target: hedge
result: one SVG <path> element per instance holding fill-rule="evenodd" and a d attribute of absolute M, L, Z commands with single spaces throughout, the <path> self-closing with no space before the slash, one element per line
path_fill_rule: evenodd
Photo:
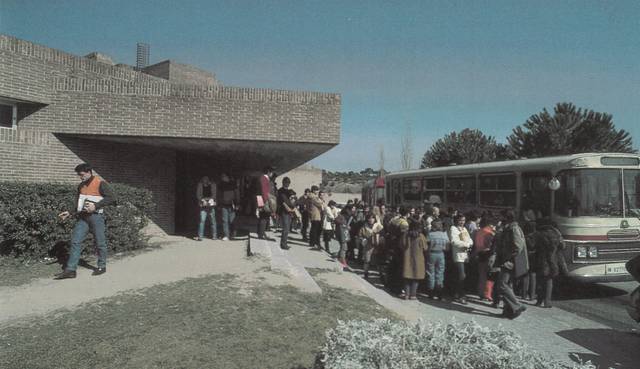
<path fill-rule="evenodd" d="M 456 323 L 422 322 L 414 323 L 384 319 L 377 319 L 372 321 L 338 321 L 337 327 L 327 331 L 325 343 L 317 357 L 314 369 L 367 369 L 374 368 L 397 369 L 570 369 L 595 369 L 595 365 L 589 362 L 581 364 L 567 364 L 556 361 L 532 349 L 521 341 L 517 335 L 509 331 L 484 327 L 472 322 Z"/>
<path fill-rule="evenodd" d="M 77 188 L 72 184 L 12 182 L 0 182 L 0 255 L 17 257 L 25 259 L 37 259 L 59 255 L 59 247 L 68 248 L 72 229 L 75 223 L 75 217 L 70 217 L 64 221 L 60 220 L 57 215 L 66 210 L 74 210 Z M 117 204 L 105 208 L 106 234 L 109 252 L 118 252 L 146 247 L 147 239 L 141 231 L 148 223 L 147 215 L 154 205 L 150 191 L 121 184 L 111 184 L 117 199 Z M 85 242 L 90 245 L 93 241 L 90 235 Z M 93 247 L 85 247 L 85 252 L 92 252 Z"/>

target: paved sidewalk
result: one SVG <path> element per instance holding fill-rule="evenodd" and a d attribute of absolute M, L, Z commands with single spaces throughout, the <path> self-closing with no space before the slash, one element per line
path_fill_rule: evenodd
<path fill-rule="evenodd" d="M 215 241 L 207 239 L 200 242 L 183 237 L 163 236 L 161 248 L 134 256 L 108 262 L 106 274 L 99 276 L 91 276 L 91 269 L 78 268 L 77 278 L 64 280 L 40 279 L 29 284 L 17 287 L 0 287 L 0 326 L 18 319 L 29 318 L 63 308 L 73 308 L 96 299 L 112 296 L 127 291 L 149 287 L 153 285 L 170 283 L 187 278 L 213 274 L 221 274 L 225 273 L 250 277 L 258 270 L 268 266 L 268 261 L 246 257 L 246 240 L 230 241 Z M 273 283 L 289 283 L 288 278 L 273 275 L 269 277 L 282 279 Z"/>

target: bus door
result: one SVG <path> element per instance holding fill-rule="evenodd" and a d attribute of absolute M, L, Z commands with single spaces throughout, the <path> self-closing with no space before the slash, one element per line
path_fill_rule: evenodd
<path fill-rule="evenodd" d="M 547 185 L 552 175 L 547 172 L 523 172 L 521 175 L 521 181 L 520 202 L 521 216 L 526 220 L 533 221 L 542 217 L 549 217 L 551 214 L 551 192 Z"/>

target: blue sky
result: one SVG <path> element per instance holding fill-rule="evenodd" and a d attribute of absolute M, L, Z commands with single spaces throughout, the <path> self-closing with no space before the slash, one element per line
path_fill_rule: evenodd
<path fill-rule="evenodd" d="M 0 0 L 0 32 L 80 55 L 95 51 L 106 53 L 117 62 L 135 64 L 135 44 L 140 41 L 151 44 L 151 63 L 171 59 L 212 71 L 225 85 L 334 92 L 343 94 L 341 144 L 311 163 L 330 170 L 358 170 L 368 167 L 378 168 L 378 150 L 383 144 L 387 169 L 395 170 L 400 168 L 400 141 L 405 125 L 411 124 L 413 134 L 414 168 L 430 145 L 446 133 L 468 127 L 477 128 L 503 142 L 514 126 L 524 123 L 529 116 L 565 100 L 582 107 L 613 114 L 616 127 L 631 132 L 637 149 L 640 138 L 640 1 L 293 1 L 109 1 L 105 0 L 63 1 Z"/>

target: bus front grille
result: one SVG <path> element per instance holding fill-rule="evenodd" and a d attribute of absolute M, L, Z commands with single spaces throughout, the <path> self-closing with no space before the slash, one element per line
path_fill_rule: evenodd
<path fill-rule="evenodd" d="M 589 263 L 612 262 L 625 262 L 640 254 L 640 241 L 635 241 L 633 242 L 597 242 L 575 243 L 566 243 L 570 246 L 573 253 L 573 261 L 577 263 Z M 575 248 L 581 246 L 588 248 L 586 249 L 597 247 L 598 257 L 577 258 Z"/>
<path fill-rule="evenodd" d="M 612 230 L 607 233 L 607 238 L 611 240 L 620 239 L 639 239 L 640 237 L 640 231 L 637 229 L 615 229 L 617 230 Z"/>

